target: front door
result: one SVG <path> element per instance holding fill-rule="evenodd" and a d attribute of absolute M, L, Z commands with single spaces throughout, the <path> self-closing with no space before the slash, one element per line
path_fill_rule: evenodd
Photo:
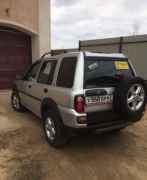
<path fill-rule="evenodd" d="M 41 64 L 41 61 L 37 61 L 36 63 L 32 65 L 32 66 L 26 75 L 25 75 L 22 88 L 21 91 L 23 95 L 22 96 L 21 100 L 23 105 L 31 111 L 33 112 L 36 110 L 34 109 L 37 99 L 37 95 L 35 96 L 33 92 L 34 87 L 36 83 L 37 73 L 38 75 Z"/>

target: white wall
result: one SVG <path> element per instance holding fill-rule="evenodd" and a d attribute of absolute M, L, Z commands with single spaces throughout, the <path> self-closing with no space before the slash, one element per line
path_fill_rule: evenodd
<path fill-rule="evenodd" d="M 50 0 L 39 0 L 39 50 L 40 56 L 44 54 L 45 52 L 50 51 L 51 45 L 51 31 L 50 33 L 51 25 L 50 8 Z"/>
<path fill-rule="evenodd" d="M 50 0 L 38 0 L 38 9 L 39 7 L 38 14 L 38 31 L 38 35 L 36 36 L 32 36 L 32 56 L 33 62 L 45 53 L 49 51 L 50 51 L 51 45 L 51 25 L 50 8 Z"/>

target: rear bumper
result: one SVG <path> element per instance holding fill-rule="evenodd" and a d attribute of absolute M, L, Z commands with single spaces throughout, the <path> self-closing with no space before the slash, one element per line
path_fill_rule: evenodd
<path fill-rule="evenodd" d="M 108 111 L 102 112 L 80 114 L 76 112 L 72 109 L 68 109 L 66 108 L 60 107 L 60 111 L 63 122 L 65 126 L 76 129 L 96 129 L 101 132 L 102 131 L 111 131 L 111 130 L 125 127 L 133 123 L 135 122 L 133 121 L 129 121 L 123 120 L 117 115 L 113 112 Z M 80 118 L 84 118 L 85 120 L 86 121 L 82 123 L 80 122 L 79 121 Z"/>
<path fill-rule="evenodd" d="M 73 128 L 86 128 L 87 126 L 87 124 L 82 124 L 78 123 L 78 118 L 83 117 L 87 118 L 86 117 L 88 116 L 84 113 L 85 114 L 80 114 L 75 111 L 74 109 L 70 109 L 63 107 L 59 106 L 60 113 L 62 118 L 62 120 L 65 126 Z"/>

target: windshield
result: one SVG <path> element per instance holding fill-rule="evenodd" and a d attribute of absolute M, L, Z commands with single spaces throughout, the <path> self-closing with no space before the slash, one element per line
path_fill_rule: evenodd
<path fill-rule="evenodd" d="M 101 86 L 109 84 L 113 85 L 119 80 L 118 77 L 125 76 L 130 77 L 134 76 L 133 72 L 129 64 L 127 59 L 121 59 L 97 57 L 85 57 L 85 72 L 84 83 L 84 87 L 87 88 Z"/>

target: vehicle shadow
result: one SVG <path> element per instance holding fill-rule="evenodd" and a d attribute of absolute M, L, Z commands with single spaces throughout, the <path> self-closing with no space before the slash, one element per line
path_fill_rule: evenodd
<path fill-rule="evenodd" d="M 49 151 L 55 150 L 59 153 L 69 155 L 71 158 L 74 153 L 74 157 L 79 154 L 85 155 L 86 156 L 91 153 L 101 152 L 106 153 L 117 154 L 129 156 L 129 158 L 137 155 L 135 154 L 140 152 L 134 152 L 136 151 L 135 147 L 137 146 L 136 143 L 139 137 L 138 136 L 133 130 L 129 131 L 130 128 L 133 129 L 133 125 L 124 129 L 119 132 L 108 132 L 102 133 L 100 134 L 95 132 L 91 133 L 86 133 L 78 134 L 74 136 L 71 137 L 66 145 L 56 150 L 49 145 Z M 42 127 L 42 120 L 35 116 L 30 112 L 28 111 L 26 115 L 26 116 L 30 116 L 28 121 L 38 127 L 41 133 L 41 140 L 47 144 Z"/>
<path fill-rule="evenodd" d="M 73 161 L 77 160 L 78 162 L 79 158 L 82 162 L 88 162 L 88 160 L 88 159 L 93 160 L 99 155 L 110 155 L 114 157 L 119 156 L 119 158 L 122 158 L 133 159 L 138 156 L 142 156 L 142 150 L 141 152 L 138 146 L 139 138 L 141 138 L 137 135 L 136 130 L 133 126 L 128 127 L 116 133 L 111 132 L 103 133 L 100 134 L 95 132 L 91 133 L 86 133 L 78 135 L 71 137 L 69 141 L 64 147 L 57 149 L 55 149 L 49 145 L 45 138 L 45 137 L 42 126 L 42 120 L 35 116 L 30 112 L 26 110 L 24 117 L 25 115 L 25 121 L 27 120 L 29 124 L 33 127 L 35 126 L 36 130 L 34 136 L 38 136 L 38 132 L 40 135 L 40 142 L 36 142 L 45 146 L 45 150 L 44 152 L 49 159 L 50 154 L 51 152 L 52 156 L 59 154 L 59 160 L 63 157 L 69 158 L 69 160 Z M 87 160 L 83 160 L 85 159 L 83 158 L 84 156 Z"/>
<path fill-rule="evenodd" d="M 88 156 L 88 154 L 95 154 L 100 153 L 100 155 L 105 153 L 108 154 L 114 155 L 126 156 L 130 158 L 134 156 L 139 152 L 136 148 L 136 143 L 138 136 L 134 133 L 128 131 L 127 128 L 117 133 L 105 133 L 101 134 L 93 133 L 85 135 L 72 137 L 71 141 L 61 150 L 65 152 L 63 153 L 73 154 L 74 158 L 77 154 L 82 154 L 82 156 Z"/>

